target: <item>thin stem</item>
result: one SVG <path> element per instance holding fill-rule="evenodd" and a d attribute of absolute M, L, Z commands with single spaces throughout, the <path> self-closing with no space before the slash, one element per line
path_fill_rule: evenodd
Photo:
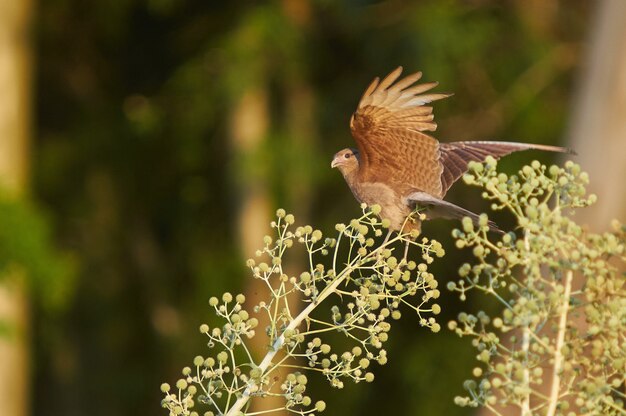
<path fill-rule="evenodd" d="M 337 249 L 340 243 L 341 239 L 341 238 L 343 235 L 343 230 L 341 233 L 340 231 L 337 239 L 335 243 L 335 246 L 336 248 L 333 255 L 333 272 L 337 271 L 336 270 L 336 266 L 338 253 L 338 249 Z"/>
<path fill-rule="evenodd" d="M 497 416 L 505 416 L 495 408 L 489 404 L 485 402 L 484 405 L 484 406 Z"/>
<path fill-rule="evenodd" d="M 272 409 L 264 410 L 255 412 L 247 413 L 248 416 L 250 416 L 266 414 L 274 412 L 277 412 L 285 410 L 285 409 L 284 405 L 283 407 Z"/>
<path fill-rule="evenodd" d="M 554 354 L 554 365 L 553 369 L 551 390 L 548 410 L 545 416 L 555 416 L 558 400 L 560 382 L 563 359 L 562 349 L 564 344 L 567 321 L 568 316 L 570 299 L 573 276 L 573 272 L 569 270 L 566 275 L 566 278 L 562 304 L 560 313 L 557 337 Z"/>
<path fill-rule="evenodd" d="M 619 407 L 605 399 L 603 400 L 604 404 L 605 404 L 610 407 L 614 410 L 618 411 L 620 414 L 625 415 L 626 415 L 626 411 L 623 408 Z"/>
<path fill-rule="evenodd" d="M 523 329 L 522 340 L 522 351 L 524 352 L 523 383 L 527 391 L 523 400 L 521 408 L 522 408 L 522 416 L 531 416 L 530 405 L 530 391 L 531 393 L 530 384 L 530 370 L 528 364 L 528 358 L 530 342 L 530 329 L 527 323 Z"/>
<path fill-rule="evenodd" d="M 530 343 L 530 330 L 528 321 L 524 320 L 524 325 L 522 337 L 522 350 L 524 353 L 523 380 L 524 386 L 527 391 L 521 405 L 521 416 L 531 416 L 530 405 L 530 370 L 528 364 L 528 358 Z M 526 250 L 529 251 L 529 234 L 527 230 L 525 234 L 524 241 Z"/>
<path fill-rule="evenodd" d="M 313 310 L 325 299 L 349 276 L 349 272 L 354 268 L 354 262 L 341 272 L 333 282 L 322 291 L 316 301 L 311 303 L 296 316 L 289 324 L 282 333 L 276 340 L 270 351 L 266 355 L 258 367 L 263 374 L 271 364 L 272 360 L 283 345 L 285 340 L 284 333 L 288 330 L 293 330 L 297 328 L 304 319 L 308 317 Z M 243 408 L 250 398 L 250 392 L 254 382 L 253 380 L 250 385 L 245 389 L 243 393 L 228 411 L 225 416 L 234 416 Z"/>

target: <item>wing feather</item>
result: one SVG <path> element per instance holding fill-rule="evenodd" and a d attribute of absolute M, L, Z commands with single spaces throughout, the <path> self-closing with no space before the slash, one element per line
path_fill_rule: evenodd
<path fill-rule="evenodd" d="M 413 96 L 432 89 L 438 86 L 438 82 L 427 82 L 429 83 L 419 84 L 414 86 L 406 89 L 402 92 L 410 96 Z"/>
<path fill-rule="evenodd" d="M 437 86 L 436 82 L 414 85 L 423 76 L 419 71 L 399 80 L 403 67 L 398 67 L 381 81 L 377 77 L 366 89 L 351 120 L 351 130 L 360 151 L 359 175 L 362 181 L 377 181 L 394 184 L 400 186 L 399 191 L 408 190 L 420 190 L 438 196 L 442 189 L 441 182 L 442 168 L 438 141 L 424 132 L 436 130 L 432 108 L 424 105 L 451 95 L 436 93 L 422 94 Z"/>
<path fill-rule="evenodd" d="M 361 103 L 362 102 L 364 101 L 366 97 L 370 96 L 374 91 L 378 85 L 379 81 L 380 81 L 378 77 L 376 77 L 370 84 L 364 93 L 361 99 Z"/>
<path fill-rule="evenodd" d="M 405 77 L 401 80 L 395 83 L 395 89 L 401 91 L 418 81 L 422 77 L 422 73 L 423 72 L 419 71 Z"/>
<path fill-rule="evenodd" d="M 376 92 L 382 92 L 384 91 L 401 75 L 402 71 L 402 67 L 400 66 L 393 71 L 384 78 L 376 89 Z"/>

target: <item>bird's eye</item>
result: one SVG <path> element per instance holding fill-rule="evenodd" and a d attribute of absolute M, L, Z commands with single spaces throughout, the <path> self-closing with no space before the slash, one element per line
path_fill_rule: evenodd
<path fill-rule="evenodd" d="M 346 153 L 344 156 L 344 158 L 348 159 L 352 156 L 351 155 L 350 153 Z"/>

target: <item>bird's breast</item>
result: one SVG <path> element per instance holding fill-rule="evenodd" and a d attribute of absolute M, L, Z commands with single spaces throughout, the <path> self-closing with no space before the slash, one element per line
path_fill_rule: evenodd
<path fill-rule="evenodd" d="M 369 206 L 377 204 L 381 207 L 380 217 L 385 218 L 390 220 L 390 228 L 396 230 L 401 228 L 406 218 L 411 212 L 410 207 L 403 202 L 403 198 L 392 188 L 386 184 L 378 182 L 363 182 L 353 189 L 355 196 L 360 202 L 364 202 Z"/>

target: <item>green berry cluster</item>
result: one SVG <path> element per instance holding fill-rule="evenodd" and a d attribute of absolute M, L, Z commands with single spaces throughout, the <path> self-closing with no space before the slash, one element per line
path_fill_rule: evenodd
<path fill-rule="evenodd" d="M 473 370 L 474 378 L 466 381 L 464 387 L 469 395 L 456 397 L 455 402 L 462 406 L 484 406 L 496 415 L 505 413 L 501 409 L 514 409 L 522 415 L 626 415 L 624 388 L 626 369 L 626 282 L 621 272 L 626 261 L 626 235 L 624 227 L 614 222 L 612 233 L 592 234 L 572 220 L 573 211 L 595 203 L 595 195 L 586 195 L 587 175 L 577 164 L 568 161 L 563 167 L 543 165 L 536 161 L 511 176 L 496 172 L 496 160 L 488 159 L 484 165 L 472 163 L 464 182 L 484 188 L 483 196 L 492 202 L 492 209 L 509 211 L 516 218 L 517 228 L 494 241 L 488 232 L 487 217 L 483 215 L 477 228 L 466 218 L 462 228 L 453 232 L 457 248 L 470 248 L 476 261 L 461 266 L 458 281 L 448 283 L 448 289 L 458 293 L 463 300 L 471 290 L 495 298 L 502 307 L 502 313 L 492 318 L 482 311 L 474 314 L 461 313 L 457 320 L 449 323 L 449 328 L 461 336 L 472 338 L 480 365 Z"/>
<path fill-rule="evenodd" d="M 347 224 L 337 224 L 333 237 L 325 237 L 321 231 L 309 226 L 295 226 L 295 217 L 279 208 L 271 225 L 275 235 L 263 237 L 263 246 L 247 264 L 253 277 L 262 281 L 269 291 L 269 298 L 253 306 L 250 312 L 244 308 L 245 296 L 226 293 L 219 299 L 213 296 L 208 303 L 224 323 L 218 327 L 200 326 L 200 332 L 209 338 L 208 347 L 212 352 L 211 357 L 196 356 L 193 368 L 187 366 L 173 391 L 166 383 L 161 387 L 165 395 L 162 403 L 171 415 L 197 415 L 196 407 L 205 409 L 206 415 L 218 414 L 233 415 L 246 414 L 251 399 L 260 400 L 271 395 L 284 398 L 284 409 L 296 414 L 312 415 L 325 409 L 324 401 L 315 401 L 306 393 L 307 373 L 322 374 L 334 388 L 343 388 L 345 380 L 373 382 L 373 364 L 385 365 L 388 353 L 383 347 L 389 336 L 392 321 L 400 318 L 404 310 L 417 313 L 420 325 L 438 333 L 440 326 L 434 318 L 442 309 L 434 302 L 440 295 L 437 281 L 427 268 L 434 258 L 444 256 L 444 251 L 440 243 L 408 233 L 393 233 L 382 239 L 389 226 L 388 221 L 376 218 L 381 208 L 363 206 L 363 215 Z M 304 247 L 308 267 L 298 275 L 289 274 L 283 266 L 287 250 L 296 246 Z M 267 335 L 268 353 L 260 359 L 253 356 L 246 344 L 250 337 Z M 420 252 L 419 263 L 395 256 L 395 250 L 404 251 L 405 244 Z M 346 350 L 331 346 L 332 334 L 342 334 L 351 346 Z M 257 330 L 259 314 L 268 318 L 269 324 L 262 332 Z"/>

